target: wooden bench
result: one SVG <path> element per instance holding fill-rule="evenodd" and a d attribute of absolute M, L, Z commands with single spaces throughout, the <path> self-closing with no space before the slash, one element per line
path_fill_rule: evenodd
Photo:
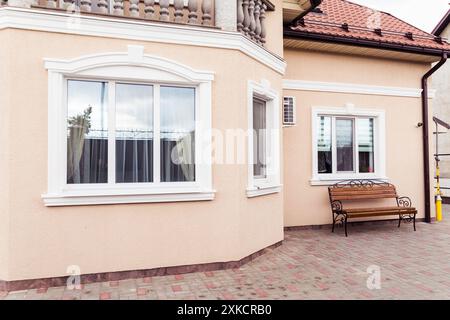
<path fill-rule="evenodd" d="M 399 217 L 398 227 L 400 227 L 402 220 L 408 222 L 413 222 L 414 232 L 416 229 L 415 220 L 417 212 L 415 208 L 411 206 L 411 199 L 408 197 L 398 197 L 395 186 L 389 183 L 373 180 L 349 180 L 340 182 L 328 188 L 333 218 L 333 224 L 332 231 L 334 233 L 335 225 L 339 223 L 343 223 L 345 230 L 345 235 L 348 236 L 347 229 L 347 223 L 348 219 L 373 217 L 390 216 L 394 215 Z M 396 206 L 369 206 L 348 208 L 344 207 L 344 202 L 353 201 L 366 202 L 368 199 L 372 205 L 377 201 L 382 199 L 396 199 Z"/>

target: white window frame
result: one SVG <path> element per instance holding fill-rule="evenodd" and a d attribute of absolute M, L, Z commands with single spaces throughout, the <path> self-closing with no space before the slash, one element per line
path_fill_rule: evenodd
<path fill-rule="evenodd" d="M 313 107 L 311 114 L 312 138 L 312 177 L 310 181 L 311 185 L 330 185 L 342 180 L 357 179 L 374 179 L 387 181 L 386 172 L 386 159 L 385 154 L 386 150 L 385 131 L 385 111 L 381 109 L 361 108 L 356 108 L 351 104 L 347 104 L 344 108 L 317 107 Z M 317 130 L 317 117 L 322 115 L 325 116 L 348 118 L 374 118 L 374 165 L 375 169 L 373 173 L 340 172 L 336 173 L 334 169 L 332 174 L 318 174 L 318 154 L 317 141 L 318 137 Z M 357 158 L 357 148 L 358 142 L 355 134 L 354 142 L 354 158 Z M 334 157 L 336 156 L 335 143 L 333 142 L 332 148 Z M 332 140 L 335 141 L 335 130 L 332 128 Z M 358 158 L 354 163 L 356 169 L 358 165 Z M 335 118 L 331 118 L 333 123 Z M 356 121 L 353 125 L 356 126 Z"/>
<path fill-rule="evenodd" d="M 278 92 L 270 87 L 270 83 L 266 80 L 263 80 L 259 83 L 252 81 L 248 82 L 247 102 L 248 118 L 248 178 L 247 197 L 251 198 L 264 195 L 281 192 L 280 175 L 280 117 L 280 104 Z M 255 97 L 266 102 L 266 157 L 267 161 L 266 168 L 266 176 L 263 178 L 254 177 L 254 161 L 253 136 L 254 132 L 253 127 L 253 103 Z"/>
<path fill-rule="evenodd" d="M 158 57 L 145 55 L 143 46 L 128 46 L 128 52 L 103 54 L 83 57 L 68 61 L 49 59 L 45 60 L 49 80 L 48 89 L 49 104 L 48 115 L 48 189 L 46 194 L 42 195 L 45 205 L 50 206 L 83 205 L 134 203 L 188 201 L 213 200 L 215 192 L 212 187 L 211 128 L 212 84 L 214 73 L 205 71 L 197 71 L 173 61 Z M 196 92 L 195 150 L 196 178 L 195 182 L 161 182 L 157 180 L 151 183 L 117 183 L 110 181 L 105 184 L 67 184 L 67 158 L 66 154 L 67 118 L 67 80 L 107 81 L 111 87 L 111 82 L 130 83 L 139 83 L 157 86 L 164 85 L 195 88 Z M 108 131 L 115 129 L 115 112 L 113 104 L 109 102 L 108 111 Z M 154 108 L 154 123 L 155 139 L 159 139 L 159 108 Z M 159 152 L 154 153 L 154 163 L 155 175 L 159 178 Z M 114 141 L 109 138 L 109 159 L 114 156 Z M 159 95 L 155 94 L 154 100 L 158 103 Z M 116 170 L 109 163 L 108 170 Z M 109 90 L 110 100 L 114 92 Z M 109 173 L 109 177 L 113 177 L 115 173 Z M 159 145 L 154 149 L 157 152 Z"/>
<path fill-rule="evenodd" d="M 284 96 L 283 99 L 283 125 L 284 127 L 288 127 L 295 126 L 297 122 L 296 97 L 292 96 Z M 292 99 L 293 107 L 293 121 L 291 122 L 285 122 L 285 117 L 284 119 L 286 105 L 284 99 L 287 99 L 285 98 Z"/>

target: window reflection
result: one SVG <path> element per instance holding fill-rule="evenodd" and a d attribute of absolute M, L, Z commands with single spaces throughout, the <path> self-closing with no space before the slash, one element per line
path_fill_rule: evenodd
<path fill-rule="evenodd" d="M 374 172 L 374 130 L 373 125 L 374 123 L 373 118 L 369 118 L 365 119 L 361 118 L 357 120 L 358 130 L 358 141 L 359 163 L 359 172 L 364 173 L 370 173 Z"/>
<path fill-rule="evenodd" d="M 68 80 L 68 121 L 67 146 L 67 184 L 103 183 L 107 183 L 108 153 L 107 110 L 107 83 L 101 82 Z"/>
<path fill-rule="evenodd" d="M 116 84 L 116 182 L 121 183 L 138 183 L 153 182 L 153 87 L 148 85 L 122 84 Z"/>
<path fill-rule="evenodd" d="M 354 170 L 354 166 L 353 147 L 353 129 L 354 131 L 353 119 L 336 119 L 336 142 L 337 172 L 349 172 Z"/>
<path fill-rule="evenodd" d="M 332 173 L 332 159 L 331 128 L 331 117 L 323 116 L 319 116 L 317 119 L 318 137 L 317 141 L 318 155 L 318 173 L 324 174 L 328 173 Z"/>
<path fill-rule="evenodd" d="M 258 99 L 254 99 L 253 106 L 253 128 L 254 132 L 253 137 L 254 167 L 254 176 L 258 178 L 266 178 L 266 102 Z"/>
<path fill-rule="evenodd" d="M 178 87 L 161 86 L 160 93 L 161 134 L 161 182 L 172 182 L 195 181 L 195 89 Z"/>

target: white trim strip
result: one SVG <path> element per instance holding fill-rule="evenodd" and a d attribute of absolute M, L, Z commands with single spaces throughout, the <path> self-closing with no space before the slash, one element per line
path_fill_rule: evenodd
<path fill-rule="evenodd" d="M 270 194 L 278 193 L 281 192 L 282 188 L 282 186 L 281 185 L 273 185 L 275 186 L 270 186 L 259 188 L 248 188 L 247 191 L 247 196 L 248 198 L 252 198 Z"/>
<path fill-rule="evenodd" d="M 212 192 L 190 193 L 162 194 L 136 195 L 129 195 L 97 196 L 61 196 L 43 195 L 42 197 L 45 205 L 50 207 L 55 206 L 70 206 L 93 205 L 118 204 L 152 203 L 169 202 L 207 201 L 214 200 L 215 192 L 211 191 Z"/>
<path fill-rule="evenodd" d="M 286 63 L 282 58 L 270 52 L 266 49 L 258 45 L 240 33 L 195 26 L 185 26 L 151 22 L 144 22 L 136 20 L 127 20 L 85 15 L 77 15 L 65 13 L 12 7 L 2 7 L 0 11 L 0 29 L 11 28 L 52 32 L 103 37 L 118 38 L 124 39 L 190 45 L 215 48 L 238 50 L 281 74 L 285 73 Z"/>
<path fill-rule="evenodd" d="M 283 80 L 283 89 L 286 90 L 314 91 L 323 92 L 346 93 L 372 95 L 406 97 L 412 97 L 417 98 L 421 97 L 422 89 L 418 88 L 395 87 L 387 86 L 380 86 L 356 84 L 347 83 L 325 82 L 298 80 Z M 434 98 L 436 90 L 429 90 L 429 98 Z"/>
<path fill-rule="evenodd" d="M 362 180 L 366 179 L 373 180 L 377 180 L 385 182 L 389 182 L 390 181 L 387 177 L 383 177 L 373 176 L 375 177 L 359 178 L 351 177 L 348 179 L 343 178 L 341 179 L 310 179 L 310 185 L 313 186 L 331 186 L 341 181 L 349 180 L 354 179 L 362 179 Z"/>

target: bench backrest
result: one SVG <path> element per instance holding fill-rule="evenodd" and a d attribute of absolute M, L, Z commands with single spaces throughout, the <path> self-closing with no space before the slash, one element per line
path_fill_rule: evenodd
<path fill-rule="evenodd" d="M 349 180 L 351 181 L 341 182 L 329 187 L 329 195 L 331 201 L 338 200 L 342 201 L 351 200 L 361 200 L 378 199 L 397 198 L 397 194 L 396 189 L 394 185 L 388 183 L 369 180 Z"/>

